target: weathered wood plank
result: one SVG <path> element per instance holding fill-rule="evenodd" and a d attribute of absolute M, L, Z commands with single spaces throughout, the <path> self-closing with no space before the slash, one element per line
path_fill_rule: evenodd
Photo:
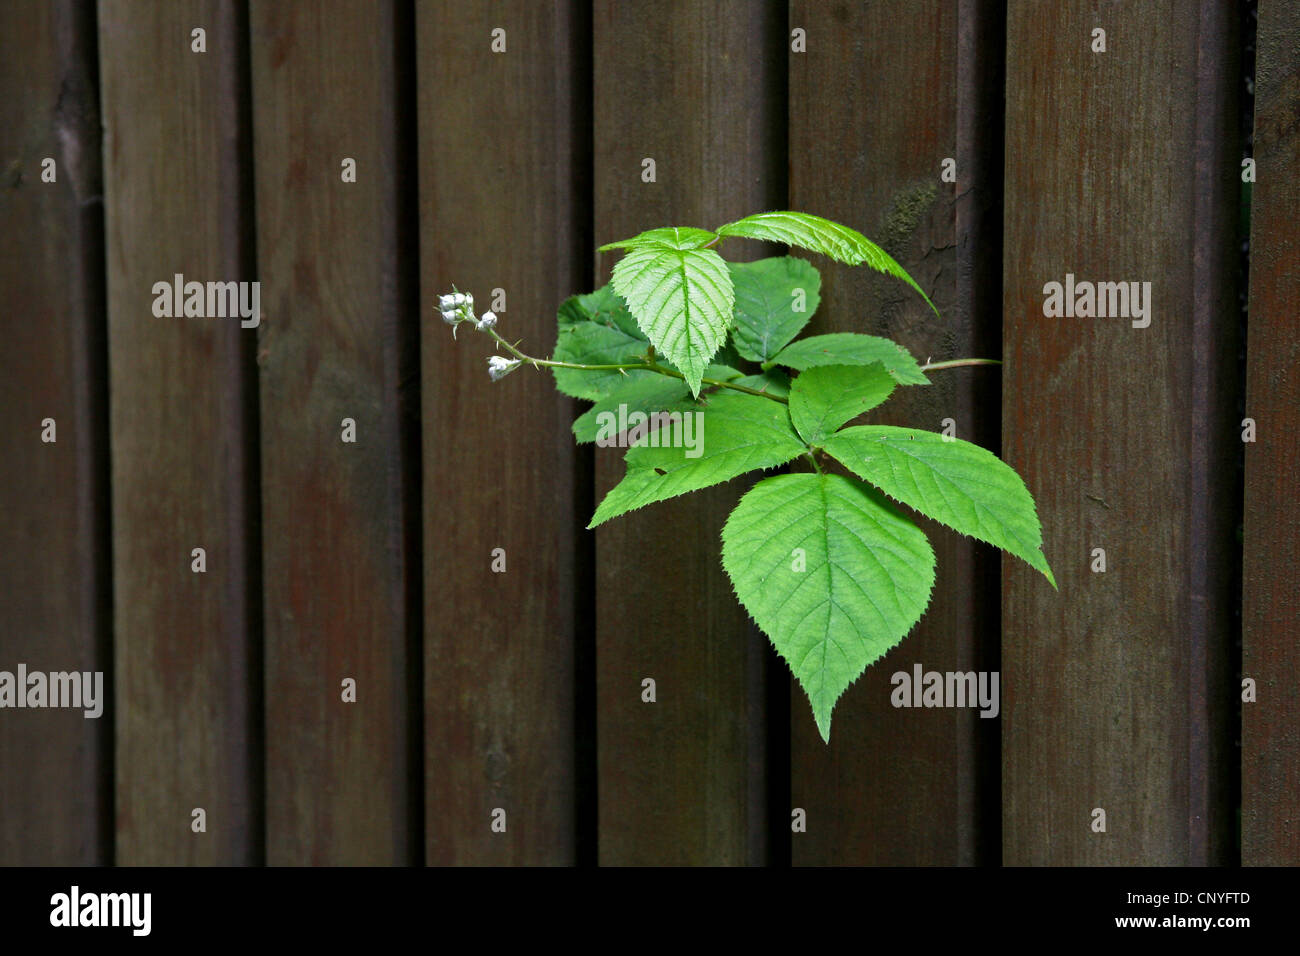
<path fill-rule="evenodd" d="M 1300 7 L 1275 0 L 1263 0 L 1259 6 L 1255 99 L 1254 152 L 1256 175 L 1252 198 L 1246 415 L 1256 420 L 1256 443 L 1246 445 L 1243 581 L 1243 675 L 1256 681 L 1258 701 L 1242 704 L 1242 863 L 1252 865 L 1300 865 L 1300 707 L 1295 690 L 1300 684 L 1300 651 L 1296 640 L 1298 611 L 1296 583 L 1300 578 L 1300 552 L 1296 530 L 1300 523 L 1300 476 L 1295 465 L 1295 437 L 1300 429 L 1300 344 L 1295 333 L 1295 307 L 1300 298 L 1300 247 L 1296 233 L 1300 204 L 1295 185 L 1300 172 L 1300 132 L 1296 120 L 1300 105 Z"/>
<path fill-rule="evenodd" d="M 437 296 L 455 286 L 476 296 L 478 313 L 494 308 L 503 334 L 537 355 L 549 354 L 555 340 L 555 311 L 562 298 L 587 287 L 590 240 L 583 174 L 589 165 L 585 130 L 583 18 L 574 4 L 421 2 L 417 9 L 419 108 L 424 479 L 426 847 L 429 864 L 560 864 L 576 859 L 574 634 L 590 587 L 579 578 L 578 454 L 570 437 L 573 403 L 555 391 L 549 377 L 524 369 L 495 384 L 487 376 L 488 338 L 463 328 L 457 342 L 438 316 Z M 506 832 L 491 832 L 492 812 L 505 810 Z M 493 550 L 504 549 L 505 573 L 492 572 Z M 493 30 L 503 29 L 504 52 L 492 52 Z M 496 289 L 504 290 L 505 304 L 493 302 Z"/>
<path fill-rule="evenodd" d="M 239 163 L 248 145 L 241 121 L 241 52 L 247 26 L 233 3 L 204 0 L 149 5 L 103 0 L 99 20 L 104 129 L 117 731 L 116 773 L 118 862 L 125 864 L 243 864 L 256 861 L 260 851 L 261 817 L 253 733 L 257 713 L 255 555 L 248 546 L 253 502 L 250 359 L 254 333 L 235 318 L 156 317 L 153 286 L 183 273 L 187 282 L 251 280 L 245 174 Z M 206 574 L 191 571 L 194 548 L 206 549 Z M 193 809 L 206 810 L 206 833 L 191 832 Z M 194 29 L 206 30 L 206 53 L 191 52 Z"/>
<path fill-rule="evenodd" d="M 1003 562 L 1003 849 L 1006 864 L 1214 864 L 1230 853 L 1231 802 L 1225 789 L 1230 630 L 1233 486 L 1237 431 L 1230 419 L 1237 323 L 1230 272 L 1237 161 L 1232 144 L 1236 73 L 1235 34 L 1223 3 L 1161 2 L 1135 7 L 1084 2 L 1045 5 L 1017 0 L 1008 8 L 1003 432 L 1005 459 L 1020 471 L 1036 498 L 1060 592 L 1018 561 Z M 1149 326 L 1139 317 L 1047 317 L 1044 285 L 1069 276 L 1081 282 L 1150 282 Z M 1095 28 L 1105 29 L 1106 52 L 1092 52 Z M 1096 548 L 1106 549 L 1106 572 L 1093 573 Z M 1097 807 L 1106 812 L 1106 833 L 1092 830 Z"/>
<path fill-rule="evenodd" d="M 0 156 L 0 288 L 4 294 L 6 341 L 0 360 L 0 508 L 0 582 L 5 622 L 0 642 L 0 669 L 13 673 L 20 662 L 33 671 L 103 672 L 102 715 L 88 720 L 82 710 L 5 710 L 0 713 L 0 804 L 6 824 L 0 830 L 0 865 L 86 865 L 112 862 L 110 777 L 112 729 L 107 533 L 107 468 L 99 109 L 94 62 L 94 11 L 88 3 L 23 1 L 0 6 L 0 35 L 9 41 L 0 62 L 0 124 L 6 144 Z M 54 159 L 54 183 L 41 181 L 44 159 Z M 41 441 L 45 419 L 53 419 L 54 442 Z"/>
<path fill-rule="evenodd" d="M 921 358 L 996 357 L 1001 316 L 983 290 L 997 285 L 999 260 L 987 237 L 996 228 L 1001 174 L 997 92 L 1000 17 L 993 4 L 909 3 L 904 17 L 894 3 L 794 3 L 789 28 L 806 30 L 807 52 L 790 55 L 791 207 L 845 222 L 881 244 L 915 277 L 942 313 L 942 319 L 902 283 L 862 268 L 855 269 L 818 259 L 823 276 L 822 302 L 811 331 L 863 332 L 893 338 Z M 795 864 L 949 865 L 982 862 L 987 854 L 988 762 L 996 759 L 996 721 L 979 718 L 975 710 L 892 708 L 894 672 L 996 670 L 996 554 L 928 520 L 922 524 L 937 554 L 937 576 L 933 599 L 921 622 L 898 648 L 870 667 L 836 706 L 830 746 L 818 735 L 805 694 L 792 688 L 792 804 L 808 812 L 808 832 L 792 837 Z M 939 431 L 950 418 L 959 437 L 997 450 L 997 372 L 989 368 L 933 372 L 931 387 L 900 389 L 872 420 Z M 956 162 L 957 183 L 941 181 L 945 157 Z"/>
<path fill-rule="evenodd" d="M 411 796 L 418 685 L 410 686 L 409 646 L 418 620 L 407 605 L 412 557 L 403 522 L 418 522 L 418 488 L 409 482 L 412 430 L 407 427 L 404 377 L 415 371 L 414 253 L 403 241 L 403 184 L 414 189 L 413 157 L 401 155 L 399 116 L 397 50 L 410 36 L 393 3 L 319 2 L 287 4 L 257 0 L 250 10 L 258 265 L 265 316 L 259 330 L 264 600 L 267 856 L 268 864 L 377 865 L 423 861 L 423 849 Z M 344 702 L 341 684 L 348 677 L 356 682 L 355 702 Z M 354 182 L 344 181 L 346 159 L 355 163 Z"/>
<path fill-rule="evenodd" d="M 599 860 L 605 864 L 755 864 L 766 860 L 764 673 L 769 657 L 766 640 L 749 626 L 720 565 L 720 529 L 742 489 L 739 482 L 656 505 L 604 525 L 597 533 L 597 627 L 599 806 Z M 784 24 L 779 6 L 754 2 L 718 4 L 678 3 L 628 5 L 602 1 L 595 5 L 593 30 L 595 219 L 597 244 L 666 224 L 709 226 L 784 204 Z M 620 453 L 598 449 L 596 489 L 601 496 L 624 474 Z M 656 679 L 657 703 L 641 702 L 642 679 Z M 656 182 L 642 182 L 643 161 L 654 159 Z M 607 254 L 600 262 L 602 283 L 617 257 Z M 739 243 L 727 255 L 745 255 Z"/>

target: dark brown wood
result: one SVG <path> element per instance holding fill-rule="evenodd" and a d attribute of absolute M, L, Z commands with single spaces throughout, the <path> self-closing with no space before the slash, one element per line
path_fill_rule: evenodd
<path fill-rule="evenodd" d="M 1300 221 L 1300 199 L 1294 186 L 1300 171 L 1300 62 L 1300 7 L 1276 0 L 1263 0 L 1259 6 L 1255 96 L 1254 149 L 1256 176 L 1252 199 L 1246 415 L 1256 420 L 1257 442 L 1246 445 L 1243 581 L 1243 675 L 1256 681 L 1258 701 L 1242 704 L 1242 863 L 1250 865 L 1300 865 L 1300 705 L 1295 694 L 1300 682 L 1300 649 L 1297 645 L 1297 583 L 1300 578 L 1300 552 L 1296 530 L 1300 523 L 1300 474 L 1296 466 L 1296 435 L 1300 429 L 1300 343 L 1296 336 L 1295 309 L 1300 297 L 1300 270 L 1297 266 L 1296 224 Z"/>
<path fill-rule="evenodd" d="M 807 53 L 790 55 L 791 207 L 851 225 L 885 247 L 931 296 L 942 319 L 902 283 L 870 271 L 817 260 L 823 276 L 822 302 L 810 332 L 861 332 L 893 338 L 924 361 L 966 357 L 996 357 L 998 314 L 985 293 L 998 282 L 996 250 L 988 244 L 1000 192 L 998 104 L 987 101 L 996 76 L 998 11 L 990 4 L 910 3 L 904 17 L 893 3 L 794 3 L 789 26 L 807 31 Z M 996 754 L 995 723 L 970 710 L 893 708 L 891 675 L 900 670 L 996 670 L 996 555 L 928 520 L 922 524 L 937 555 L 937 580 L 931 604 L 915 630 L 847 690 L 835 710 L 829 747 L 819 737 L 803 690 L 792 688 L 792 805 L 806 810 L 808 831 L 792 837 L 795 864 L 949 865 L 982 862 L 987 855 L 987 773 L 980 772 Z M 872 420 L 939 431 L 952 418 L 958 437 L 997 449 L 997 370 L 978 367 L 932 373 L 932 386 L 900 389 Z M 956 162 L 957 183 L 942 182 L 944 159 Z"/>
<path fill-rule="evenodd" d="M 0 284 L 6 304 L 5 345 L 0 356 L 0 532 L 0 582 L 5 622 L 0 640 L 0 670 L 103 672 L 102 715 L 88 720 L 82 710 L 0 710 L 0 865 L 83 865 L 111 863 L 111 671 L 108 650 L 108 585 L 103 328 L 102 213 L 98 92 L 95 83 L 93 9 L 85 4 L 23 0 L 0 6 L 0 35 L 10 39 L 0 63 L 0 125 L 6 140 L 0 186 Z M 43 420 L 53 418 L 56 442 L 42 442 Z M 53 158 L 55 182 L 42 182 L 42 162 Z"/>
<path fill-rule="evenodd" d="M 100 60 L 103 83 L 115 632 L 117 860 L 124 864 L 246 864 L 258 859 L 261 827 L 254 749 L 257 615 L 250 557 L 251 459 L 249 357 L 255 331 L 241 328 L 239 319 L 156 317 L 153 312 L 155 282 L 250 280 L 244 173 L 239 163 L 249 147 L 241 121 L 241 50 L 246 26 L 233 3 L 191 1 L 146 5 L 106 0 L 99 7 Z M 192 548 L 206 549 L 207 573 L 192 572 Z M 191 31 L 205 29 L 207 53 L 192 52 Z M 206 811 L 206 833 L 191 832 L 192 810 Z"/>
<path fill-rule="evenodd" d="M 410 35 L 400 36 L 395 3 L 282 3 L 257 0 L 250 10 L 258 264 L 264 316 L 259 332 L 261 470 L 265 623 L 267 862 L 273 865 L 394 864 L 423 860 L 410 800 L 412 711 L 419 706 L 406 677 L 417 661 L 409 659 L 408 560 L 404 521 L 418 522 L 418 509 L 407 502 L 407 457 L 419 449 L 404 447 L 402 355 L 405 328 L 416 321 L 404 276 L 414 276 L 414 252 L 399 245 L 407 156 L 400 155 L 399 118 L 397 52 Z M 343 701 L 342 681 L 356 681 L 355 703 Z M 355 182 L 343 181 L 343 160 L 355 161 Z M 352 420 L 354 442 L 344 442 L 344 419 Z"/>
<path fill-rule="evenodd" d="M 755 864 L 767 860 L 763 702 L 766 640 L 749 626 L 720 565 L 720 529 L 743 486 L 738 482 L 652 506 L 604 525 L 597 534 L 597 652 L 599 731 L 599 859 L 604 864 Z M 595 91 L 595 237 L 598 245 L 661 225 L 717 226 L 746 214 L 784 206 L 784 25 L 778 5 L 751 2 L 717 5 L 686 2 L 630 5 L 602 1 L 595 5 L 593 36 Z M 621 455 L 612 449 L 597 452 L 597 490 L 602 496 L 624 473 Z M 642 679 L 656 680 L 657 703 L 641 702 Z M 642 182 L 644 158 L 655 160 L 656 182 Z M 609 254 L 600 261 L 602 283 L 617 257 Z M 728 256 L 746 256 L 745 246 L 728 246 Z"/>
<path fill-rule="evenodd" d="M 493 308 L 494 289 L 505 290 L 506 308 L 497 308 L 501 333 L 533 354 L 548 355 L 556 339 L 555 312 L 562 299 L 589 286 L 590 238 L 582 186 L 589 163 L 585 134 L 582 22 L 575 4 L 521 2 L 488 6 L 426 1 L 417 6 L 424 469 L 426 849 L 429 864 L 561 864 L 575 860 L 575 627 L 590 585 L 576 577 L 583 516 L 575 502 L 582 480 L 570 429 L 574 403 L 556 392 L 549 376 L 525 368 L 494 384 L 488 378 L 486 357 L 494 351 L 488 337 L 462 327 L 456 340 L 438 315 L 437 296 L 456 288 L 474 294 L 479 314 Z M 505 52 L 492 52 L 492 30 L 504 29 Z M 496 548 L 505 549 L 505 573 L 491 571 Z M 505 833 L 491 831 L 495 809 L 505 810 Z"/>
<path fill-rule="evenodd" d="M 1003 851 L 1006 864 L 1212 864 L 1225 862 L 1231 850 L 1232 805 L 1225 787 L 1232 567 L 1235 559 L 1231 528 L 1238 432 L 1229 419 L 1237 319 L 1231 277 L 1236 161 L 1231 149 L 1236 81 L 1235 33 L 1224 3 L 1162 2 L 1137 8 L 1077 2 L 1045 5 L 1017 0 L 1008 9 L 1003 432 L 1005 459 L 1022 474 L 1036 498 L 1059 593 L 1021 562 L 1004 561 L 1003 628 Z M 1065 282 L 1067 272 L 1080 281 L 1149 281 L 1153 294 L 1149 328 L 1133 328 L 1130 319 L 1045 317 L 1045 282 Z M 1091 572 L 1093 548 L 1106 549 L 1106 573 Z M 1106 30 L 1106 53 L 1092 53 L 1093 29 Z M 1096 807 L 1106 812 L 1106 833 L 1092 831 Z"/>

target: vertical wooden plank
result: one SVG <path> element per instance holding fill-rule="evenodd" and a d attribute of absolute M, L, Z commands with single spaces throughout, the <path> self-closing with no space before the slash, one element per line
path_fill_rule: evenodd
<path fill-rule="evenodd" d="M 894 338 L 924 361 L 966 357 L 996 357 L 998 313 L 982 290 L 998 282 L 996 254 L 985 241 L 1000 193 L 998 122 L 996 46 L 1000 14 L 995 4 L 934 1 L 907 5 L 904 16 L 894 3 L 793 3 L 789 27 L 806 30 L 807 53 L 790 55 L 791 207 L 848 223 L 884 246 L 933 298 L 942 319 L 902 283 L 869 271 L 818 260 L 823 276 L 822 301 L 813 332 L 862 332 Z M 934 596 L 921 622 L 897 648 L 869 668 L 837 704 L 830 745 L 821 742 L 805 694 L 796 686 L 792 691 L 792 803 L 808 812 L 808 832 L 792 838 L 795 864 L 955 865 L 982 862 L 986 853 L 987 759 L 996 755 L 996 721 L 979 718 L 975 709 L 895 709 L 890 703 L 895 672 L 996 670 L 996 555 L 934 522 L 921 521 L 938 558 Z M 997 371 L 978 368 L 935 372 L 930 387 L 900 389 L 872 420 L 939 431 L 950 418 L 960 438 L 997 450 Z M 955 161 L 956 183 L 942 181 L 944 159 Z"/>
<path fill-rule="evenodd" d="M 400 38 L 396 4 L 355 1 L 284 4 L 257 0 L 250 11 L 258 262 L 265 316 L 259 332 L 265 645 L 267 861 L 271 864 L 394 864 L 424 859 L 413 825 L 410 712 L 419 705 L 408 686 L 408 544 L 405 534 L 409 468 L 404 399 L 404 328 L 415 322 L 407 249 L 398 243 L 408 157 L 399 154 L 397 50 Z M 342 681 L 355 680 L 355 703 L 343 701 Z M 347 159 L 355 164 L 354 182 L 345 181 Z"/>
<path fill-rule="evenodd" d="M 524 369 L 495 384 L 487 376 L 488 338 L 462 327 L 457 342 L 438 316 L 437 296 L 455 287 L 474 294 L 478 312 L 497 311 L 502 334 L 536 354 L 549 354 L 555 339 L 555 311 L 561 299 L 588 286 L 589 231 L 583 185 L 586 166 L 583 19 L 572 2 L 467 5 L 449 2 L 421 2 L 417 9 L 420 194 L 424 472 L 426 855 L 429 864 L 563 864 L 576 859 L 574 633 L 587 587 L 577 576 L 579 475 L 570 430 L 574 404 L 556 392 L 549 377 Z M 490 830 L 496 809 L 505 810 L 505 833 Z M 492 571 L 496 548 L 504 549 L 505 573 Z M 504 52 L 493 52 L 493 31 L 499 29 Z"/>
<path fill-rule="evenodd" d="M 751 630 L 720 565 L 721 525 L 743 489 L 738 482 L 655 505 L 602 526 L 597 533 L 597 611 L 599 858 L 605 864 L 752 864 L 765 862 L 763 680 L 768 656 L 764 637 Z M 780 6 L 758 2 L 622 4 L 601 1 L 595 5 L 593 29 L 595 225 L 598 245 L 664 224 L 712 227 L 753 212 L 784 206 L 784 28 Z M 603 495 L 624 474 L 620 453 L 597 451 L 597 493 Z M 656 679 L 657 703 L 641 702 L 641 680 Z M 643 182 L 643 159 L 655 160 L 655 182 Z M 618 257 L 601 257 L 601 283 Z M 746 253 L 738 243 L 727 254 Z"/>
<path fill-rule="evenodd" d="M 115 622 L 118 862 L 125 864 L 246 864 L 258 859 L 261 827 L 252 738 L 256 711 L 252 654 L 257 626 L 249 548 L 251 497 L 248 358 L 253 333 L 236 318 L 161 317 L 154 315 L 155 282 L 248 281 L 241 120 L 240 48 L 247 40 L 235 4 L 210 0 L 147 4 L 102 0 L 99 24 L 103 88 Z M 192 549 L 206 549 L 206 573 L 192 572 Z M 206 833 L 191 831 L 192 810 L 206 811 Z M 192 52 L 192 30 L 205 29 L 206 53 Z"/>
<path fill-rule="evenodd" d="M 1240 454 L 1237 429 L 1229 419 L 1237 321 L 1230 276 L 1238 164 L 1232 143 L 1236 75 L 1235 35 L 1224 3 L 1175 0 L 1135 7 L 1079 0 L 1050 6 L 1014 0 L 1008 12 L 1003 452 L 1035 494 L 1060 592 L 1018 562 L 1004 562 L 1003 627 L 1003 845 L 1006 864 L 1210 864 L 1223 862 L 1230 851 L 1231 804 L 1223 790 L 1231 572 L 1234 456 Z M 1050 317 L 1045 314 L 1046 282 L 1066 283 L 1068 274 L 1079 282 L 1150 282 L 1149 327 L 1131 317 Z M 1092 52 L 1096 28 L 1105 30 L 1106 52 Z M 1093 572 L 1096 548 L 1105 549 L 1106 572 Z M 1097 808 L 1106 811 L 1106 832 L 1092 830 Z"/>
<path fill-rule="evenodd" d="M 1275 0 L 1262 0 L 1259 6 L 1255 96 L 1254 155 L 1257 170 L 1252 200 L 1246 415 L 1256 420 L 1256 443 L 1246 445 L 1243 581 L 1243 676 L 1256 681 L 1258 700 L 1242 704 L 1242 863 L 1254 865 L 1300 865 L 1300 706 L 1294 689 L 1300 685 L 1300 653 L 1296 641 L 1297 602 L 1295 581 L 1300 580 L 1300 551 L 1295 530 L 1300 523 L 1300 480 L 1295 465 L 1295 436 L 1300 430 L 1300 353 L 1293 315 L 1300 291 L 1296 223 L 1300 221 L 1300 199 L 1294 186 L 1300 173 L 1300 133 L 1295 122 L 1300 103 L 1300 67 L 1295 54 L 1300 45 L 1300 7 Z"/>
<path fill-rule="evenodd" d="M 0 496 L 0 598 L 6 615 L 0 669 L 14 674 L 20 662 L 33 671 L 103 672 L 100 717 L 87 719 L 83 710 L 0 710 L 0 801 L 6 824 L 0 831 L 0 865 L 82 865 L 111 863 L 111 733 L 106 475 L 106 409 L 104 393 L 102 231 L 99 124 L 93 6 L 25 0 L 0 7 L 0 35 L 10 40 L 0 61 L 0 127 L 6 131 L 0 162 L 0 292 L 6 304 L 6 345 L 0 357 Z M 42 181 L 42 162 L 53 158 L 55 182 Z M 54 419 L 54 442 L 42 441 L 44 419 Z"/>

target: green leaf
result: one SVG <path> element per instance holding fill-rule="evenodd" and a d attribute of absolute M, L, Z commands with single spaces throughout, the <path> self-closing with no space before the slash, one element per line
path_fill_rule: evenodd
<path fill-rule="evenodd" d="M 887 426 L 855 426 L 835 434 L 822 445 L 825 451 L 858 475 L 896 499 L 959 532 L 985 541 L 1021 558 L 1043 574 L 1055 589 L 1055 580 L 1042 550 L 1041 531 L 1033 500 L 1020 476 L 992 453 L 974 444 L 931 432 Z"/>
<path fill-rule="evenodd" d="M 833 705 L 846 688 L 873 662 L 897 645 L 924 613 L 934 582 L 935 557 L 923 533 L 878 493 L 852 478 L 829 474 L 800 473 L 765 478 L 743 497 L 724 525 L 722 560 L 738 597 L 784 659 L 807 694 L 822 738 L 828 743 Z"/>
<path fill-rule="evenodd" d="M 908 273 L 882 249 L 855 230 L 818 216 L 790 211 L 775 211 L 753 215 L 720 227 L 716 234 L 722 237 L 740 237 L 777 242 L 823 254 L 837 261 L 851 265 L 866 264 L 872 269 L 901 279 L 914 289 L 938 315 L 938 310 Z"/>
<path fill-rule="evenodd" d="M 880 362 L 865 366 L 822 366 L 811 368 L 795 378 L 789 396 L 789 412 L 796 430 L 810 444 L 820 442 L 846 422 L 884 402 L 894 390 L 895 381 Z"/>
<path fill-rule="evenodd" d="M 626 406 L 625 415 L 634 412 L 649 414 L 655 412 L 683 412 L 698 410 L 701 406 L 690 397 L 689 389 L 683 380 L 667 377 L 657 373 L 638 372 L 629 374 L 623 384 L 598 401 L 572 424 L 572 429 L 578 443 L 594 442 L 599 434 L 603 414 L 620 415 L 620 406 Z M 718 381 L 729 381 L 740 377 L 740 372 L 727 366 L 714 364 L 707 367 L 705 377 Z"/>
<path fill-rule="evenodd" d="M 830 365 L 868 365 L 879 361 L 900 384 L 930 384 L 913 355 L 892 340 L 858 333 L 831 333 L 823 335 L 812 336 L 793 342 L 766 364 L 781 365 L 798 370 Z"/>
<path fill-rule="evenodd" d="M 618 249 L 631 249 L 652 246 L 663 246 L 676 249 L 694 249 L 702 247 L 717 239 L 716 234 L 707 230 L 691 227 L 663 227 L 645 231 L 631 238 L 608 243 L 598 248 L 602 252 Z"/>
<path fill-rule="evenodd" d="M 655 447 L 650 441 L 666 442 L 663 428 L 640 440 L 626 455 L 627 471 L 622 481 L 609 492 L 597 509 L 588 528 L 593 528 L 609 519 L 652 503 L 730 480 L 751 470 L 772 468 L 790 461 L 807 449 L 793 429 L 785 406 L 765 398 L 724 390 L 710 396 L 700 418 L 695 419 L 689 437 L 682 428 L 682 438 L 690 437 L 695 447 Z"/>
<path fill-rule="evenodd" d="M 820 274 L 807 260 L 787 256 L 770 258 L 748 263 L 729 263 L 735 291 L 735 321 L 732 338 L 740 355 L 752 361 L 763 362 L 771 358 L 789 343 L 809 322 L 819 303 Z"/>
<path fill-rule="evenodd" d="M 590 365 L 623 364 L 642 360 L 649 349 L 649 344 L 616 294 L 608 286 L 589 295 L 571 297 L 561 305 L 558 321 L 559 330 L 553 356 L 555 360 Z M 584 371 L 572 369 L 553 368 L 557 390 L 572 397 L 594 400 L 602 399 L 637 377 L 663 378 L 656 373 L 645 371 Z"/>
<path fill-rule="evenodd" d="M 781 369 L 772 369 L 762 373 L 744 376 L 734 379 L 734 383 L 765 392 L 781 398 L 788 397 L 791 387 L 790 377 Z"/>
<path fill-rule="evenodd" d="M 693 394 L 698 395 L 701 377 L 706 366 L 725 341 L 733 313 L 734 293 L 731 277 L 724 260 L 714 251 L 655 244 L 631 249 L 613 268 L 612 283 L 653 345 L 682 372 Z"/>

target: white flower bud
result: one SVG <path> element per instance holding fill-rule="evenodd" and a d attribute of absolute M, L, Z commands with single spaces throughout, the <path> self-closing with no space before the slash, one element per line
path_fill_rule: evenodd
<path fill-rule="evenodd" d="M 495 327 L 497 323 L 497 317 L 494 312 L 489 311 L 484 313 L 477 323 L 476 327 L 481 330 L 486 330 Z"/>
<path fill-rule="evenodd" d="M 454 308 L 457 304 L 455 294 L 445 294 L 439 296 L 439 307 L 440 311 L 445 312 Z"/>
<path fill-rule="evenodd" d="M 492 381 L 498 381 L 520 364 L 520 360 L 516 359 L 508 359 L 503 356 L 497 355 L 489 356 L 488 362 L 489 366 L 489 374 Z"/>
<path fill-rule="evenodd" d="M 455 326 L 461 319 L 461 316 L 456 310 L 450 309 L 446 309 L 441 312 L 444 321 L 448 324 Z"/>

